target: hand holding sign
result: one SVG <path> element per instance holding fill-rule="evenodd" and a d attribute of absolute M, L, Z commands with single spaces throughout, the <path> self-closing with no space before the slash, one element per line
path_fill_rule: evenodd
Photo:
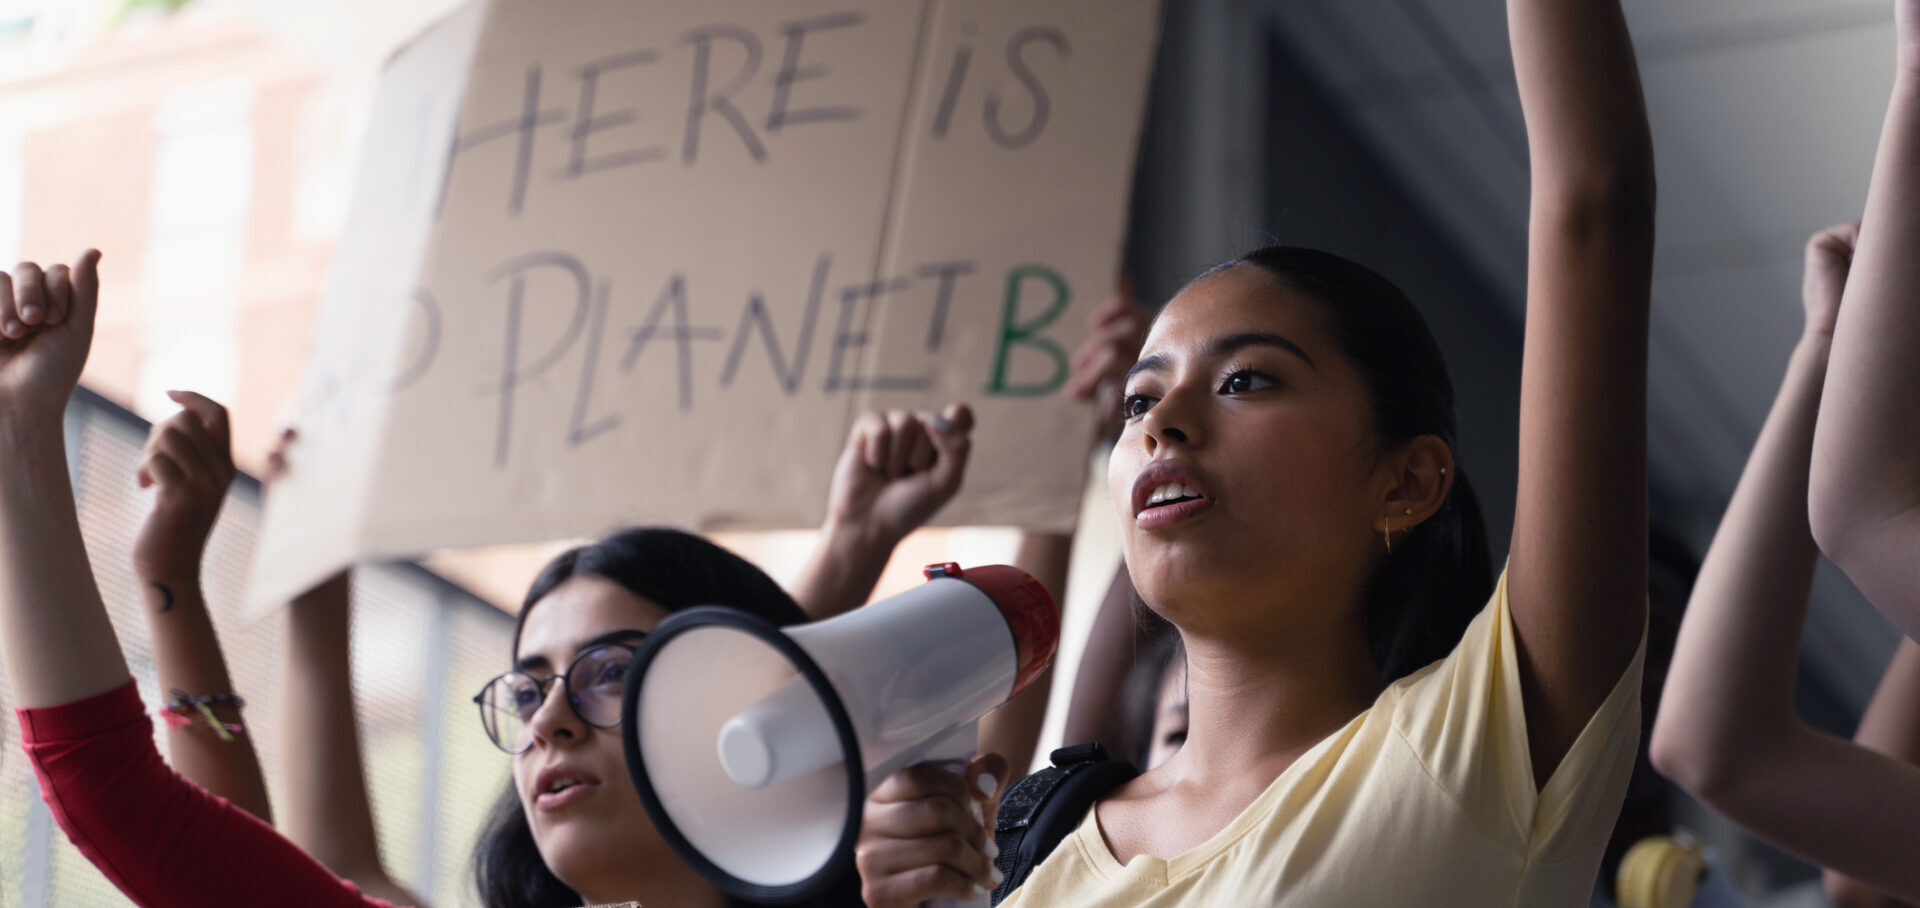
<path fill-rule="evenodd" d="M 1151 313 L 1137 299 L 1131 279 L 1123 274 L 1116 289 L 1092 314 L 1090 332 L 1072 356 L 1072 370 L 1067 389 L 1076 399 L 1092 399 L 1095 403 L 1099 438 L 1109 438 L 1117 433 L 1121 419 L 1118 404 L 1118 393 L 1128 371 L 1137 359 L 1152 321 Z"/>

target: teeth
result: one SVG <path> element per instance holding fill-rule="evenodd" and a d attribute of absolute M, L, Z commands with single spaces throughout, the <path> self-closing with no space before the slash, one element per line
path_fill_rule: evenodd
<path fill-rule="evenodd" d="M 1201 496 L 1197 489 L 1176 482 L 1164 484 L 1154 489 L 1145 503 L 1150 506 L 1173 500 L 1185 498 L 1197 498 Z"/>
<path fill-rule="evenodd" d="M 579 784 L 575 779 L 563 777 L 553 780 L 550 784 L 548 791 L 550 793 L 556 792 L 573 786 Z"/>

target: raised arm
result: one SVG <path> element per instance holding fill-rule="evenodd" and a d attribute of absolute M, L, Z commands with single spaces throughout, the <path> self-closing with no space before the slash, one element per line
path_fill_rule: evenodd
<path fill-rule="evenodd" d="M 837 464 L 831 487 L 828 518 L 821 528 L 819 545 L 792 591 L 797 603 L 816 621 L 865 605 L 897 545 L 907 534 L 925 524 L 961 487 L 968 458 L 973 417 L 966 405 L 954 403 L 937 418 L 901 411 L 868 413 L 856 421 Z"/>
<path fill-rule="evenodd" d="M 1631 662 L 1644 628 L 1647 590 L 1646 361 L 1655 182 L 1650 137 L 1628 30 L 1617 0 L 1508 0 L 1511 41 L 1530 150 L 1531 183 L 1525 348 L 1522 378 L 1518 487 L 1508 580 L 1535 783 L 1542 786 Z"/>
<path fill-rule="evenodd" d="M 1902 640 L 1879 685 L 1856 731 L 1853 743 L 1920 769 L 1920 644 L 1910 638 Z M 1875 887 L 1829 869 L 1824 875 L 1827 894 L 1832 901 L 1843 908 L 1899 908 L 1919 901 L 1897 902 Z"/>
<path fill-rule="evenodd" d="M 199 908 L 206 905 L 271 904 L 302 908 L 366 908 L 380 904 L 364 898 L 258 819 L 169 771 L 154 748 L 151 721 L 144 713 L 88 565 L 65 460 L 61 417 L 87 359 L 98 303 L 97 252 L 88 252 L 70 269 L 23 266 L 0 285 L 0 657 L 11 681 L 26 749 L 55 820 L 93 864 L 134 901 L 150 908 Z"/>
<path fill-rule="evenodd" d="M 1133 589 L 1126 567 L 1118 567 L 1096 615 L 1080 658 L 1065 722 L 1064 741 L 1069 745 L 1096 741 L 1113 748 L 1122 733 L 1126 677 L 1137 653 L 1141 635 L 1132 609 Z"/>
<path fill-rule="evenodd" d="M 88 251 L 70 268 L 58 264 L 45 272 L 30 263 L 22 263 L 11 276 L 0 275 L 0 663 L 4 663 L 18 708 L 55 706 L 88 698 L 123 686 L 131 677 L 93 578 L 77 518 L 63 440 L 63 414 L 88 356 L 96 312 L 98 252 Z"/>
<path fill-rule="evenodd" d="M 287 742 L 285 834 L 336 874 L 352 881 L 367 895 L 401 904 L 424 905 L 418 898 L 390 878 L 380 858 L 377 835 L 366 784 L 351 682 L 350 655 L 350 573 L 342 572 L 295 599 L 289 606 L 286 682 L 282 685 L 282 725 Z"/>
<path fill-rule="evenodd" d="M 271 824 L 271 807 L 257 754 L 237 704 L 224 698 L 235 693 L 202 590 L 200 569 L 205 547 L 236 471 L 231 457 L 229 420 L 225 407 L 199 394 L 175 391 L 168 395 L 185 409 L 153 428 L 137 473 L 139 486 L 155 489 L 154 507 L 136 537 L 132 561 L 146 601 L 160 689 L 169 697 L 218 698 L 206 705 L 219 728 L 194 709 L 177 711 L 169 736 L 171 763 L 183 776 Z"/>
<path fill-rule="evenodd" d="M 390 878 L 380 858 L 377 834 L 367 789 L 352 686 L 350 655 L 350 572 L 341 572 L 295 598 L 288 606 L 286 678 L 281 686 L 280 713 L 286 741 L 284 831 L 288 837 L 335 873 L 351 881 L 368 895 L 401 904 L 423 905 L 418 898 Z M 286 428 L 269 455 L 265 483 L 267 495 L 288 469 L 297 433 Z"/>
<path fill-rule="evenodd" d="M 1836 254 L 1830 243 L 1847 238 L 1849 227 L 1818 235 L 1809 247 L 1808 328 L 1790 363 L 1786 379 L 1706 559 L 1684 620 L 1652 741 L 1652 758 L 1661 772 L 1741 825 L 1808 860 L 1897 892 L 1920 898 L 1920 867 L 1914 866 L 1912 817 L 1920 810 L 1920 769 L 1806 728 L 1793 713 L 1794 675 L 1816 557 L 1805 505 L 1815 423 L 1830 346 L 1832 312 L 1845 278 L 1844 246 Z"/>
<path fill-rule="evenodd" d="M 1833 356 L 1816 434 L 1810 504 L 1814 532 L 1823 550 L 1871 601 L 1911 638 L 1920 639 L 1920 573 L 1913 568 L 1914 553 L 1920 552 L 1920 407 L 1920 223 L 1920 0 L 1897 0 L 1896 11 L 1899 61 L 1872 178 L 1844 312 L 1833 339 Z"/>

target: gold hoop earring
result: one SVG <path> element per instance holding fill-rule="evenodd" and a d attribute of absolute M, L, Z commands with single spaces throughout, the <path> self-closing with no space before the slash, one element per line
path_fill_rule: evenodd
<path fill-rule="evenodd" d="M 1387 554 L 1391 555 L 1392 551 L 1391 536 L 1391 530 L 1390 521 L 1388 521 L 1383 529 L 1383 533 Z"/>

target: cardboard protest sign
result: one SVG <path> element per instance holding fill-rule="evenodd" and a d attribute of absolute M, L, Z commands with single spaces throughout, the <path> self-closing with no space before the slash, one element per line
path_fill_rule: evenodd
<path fill-rule="evenodd" d="M 1157 0 L 742 0 L 683 2 L 476 0 L 404 48 L 389 64 L 372 114 L 358 182 L 312 348 L 291 469 L 270 500 L 256 572 L 255 604 L 280 602 L 348 562 L 449 547 L 588 535 L 628 523 L 666 523 L 703 529 L 810 526 L 822 519 L 832 466 L 854 417 L 871 407 L 935 410 L 951 399 L 972 403 L 979 421 L 967 485 L 939 522 L 1063 529 L 1074 520 L 1092 416 L 1060 391 L 1089 311 L 1113 286 L 1159 10 Z"/>

